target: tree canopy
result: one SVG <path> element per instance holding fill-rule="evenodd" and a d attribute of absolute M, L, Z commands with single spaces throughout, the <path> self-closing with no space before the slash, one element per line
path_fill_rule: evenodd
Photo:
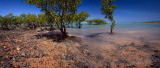
<path fill-rule="evenodd" d="M 81 22 L 83 22 L 90 16 L 86 11 L 82 11 L 78 14 L 76 14 L 75 19 L 77 23 L 75 24 L 79 27 L 77 28 L 81 28 L 81 24 L 82 26 Z"/>
<path fill-rule="evenodd" d="M 31 4 L 36 6 L 37 7 L 41 9 L 41 11 L 45 12 L 47 16 L 48 14 L 48 18 L 52 19 L 53 20 L 49 22 L 54 23 L 56 23 L 57 26 L 61 32 L 63 37 L 66 37 L 67 36 L 66 32 L 66 28 L 65 24 L 66 26 L 66 21 L 65 17 L 69 14 L 73 14 L 76 13 L 78 7 L 81 3 L 81 0 L 24 0 L 27 4 Z"/>
<path fill-rule="evenodd" d="M 117 8 L 117 5 L 113 4 L 115 3 L 115 0 L 101 0 L 101 7 L 102 5 L 101 11 L 103 15 L 104 13 L 105 17 L 106 18 L 107 18 L 112 22 L 111 29 L 111 35 L 113 32 L 112 33 L 113 30 L 115 25 L 115 21 L 113 17 L 114 9 Z"/>
<path fill-rule="evenodd" d="M 103 24 L 107 24 L 107 22 L 105 20 L 101 19 L 94 19 L 90 20 L 87 20 L 86 22 L 91 25 L 92 24 L 97 24 L 95 25 Z"/>
<path fill-rule="evenodd" d="M 1 28 L 6 29 L 12 28 L 11 27 L 11 25 L 15 25 L 16 27 L 23 26 L 27 25 L 28 28 L 35 28 L 39 25 L 40 25 L 46 21 L 45 17 L 43 16 L 45 16 L 43 13 L 41 17 L 40 15 L 42 14 L 40 14 L 37 16 L 36 14 L 32 14 L 28 13 L 29 14 L 24 14 L 24 13 L 19 16 L 15 16 L 11 13 L 9 13 L 9 14 L 5 16 L 0 18 L 0 23 L 1 21 L 0 25 L 1 23 Z"/>

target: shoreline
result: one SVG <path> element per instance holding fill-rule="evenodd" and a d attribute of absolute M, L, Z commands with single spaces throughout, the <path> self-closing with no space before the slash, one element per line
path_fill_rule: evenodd
<path fill-rule="evenodd" d="M 128 23 L 160 23 L 160 22 L 125 22 Z"/>

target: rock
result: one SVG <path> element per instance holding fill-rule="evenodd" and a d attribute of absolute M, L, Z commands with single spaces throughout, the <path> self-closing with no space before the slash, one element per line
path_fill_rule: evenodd
<path fill-rule="evenodd" d="M 117 67 L 121 67 L 121 65 L 117 65 Z"/>
<path fill-rule="evenodd" d="M 2 61 L 2 56 L 0 54 L 0 61 Z"/>
<path fill-rule="evenodd" d="M 14 57 L 8 57 L 7 60 L 9 61 Z"/>
<path fill-rule="evenodd" d="M 7 55 L 9 55 L 8 51 L 6 54 Z"/>
<path fill-rule="evenodd" d="M 42 64 L 44 62 L 40 61 L 38 62 Z"/>
<path fill-rule="evenodd" d="M 9 52 L 10 50 L 11 49 L 6 49 L 5 52 Z"/>
<path fill-rule="evenodd" d="M 10 56 L 14 56 L 13 52 L 12 54 L 11 52 Z"/>
<path fill-rule="evenodd" d="M 21 56 L 23 56 L 24 58 L 25 54 L 24 51 L 23 53 L 22 51 Z"/>
<path fill-rule="evenodd" d="M 19 59 L 21 58 L 17 57 L 15 59 L 16 62 L 19 62 Z"/>
<path fill-rule="evenodd" d="M 126 68 L 136 68 L 136 66 L 134 65 L 128 65 L 130 66 L 126 66 Z"/>
<path fill-rule="evenodd" d="M 96 58 L 99 60 L 103 60 L 105 58 L 101 55 L 97 55 Z"/>
<path fill-rule="evenodd" d="M 28 52 L 25 57 L 28 58 L 30 57 L 30 54 Z"/>
<path fill-rule="evenodd" d="M 8 62 L 5 63 L 5 68 L 13 68 L 12 64 Z"/>
<path fill-rule="evenodd" d="M 36 58 L 40 58 L 37 54 L 35 57 Z"/>
<path fill-rule="evenodd" d="M 43 54 L 43 56 L 48 56 L 48 54 Z"/>
<path fill-rule="evenodd" d="M 34 46 L 35 51 L 37 48 L 37 46 Z"/>
<path fill-rule="evenodd" d="M 79 62 L 75 62 L 75 65 L 80 68 L 88 68 L 88 64 L 84 62 L 78 61 Z"/>
<path fill-rule="evenodd" d="M 27 65 L 26 64 L 22 64 L 22 67 L 26 67 Z"/>
<path fill-rule="evenodd" d="M 45 56 L 43 54 L 39 54 L 40 58 L 41 57 Z"/>
<path fill-rule="evenodd" d="M 58 59 L 58 56 L 54 56 L 53 59 L 56 60 Z"/>
<path fill-rule="evenodd" d="M 2 58 L 3 61 L 9 61 L 13 58 L 11 57 L 7 57 L 9 58 Z"/>
<path fill-rule="evenodd" d="M 20 48 L 19 47 L 16 48 L 19 52 Z"/>
<path fill-rule="evenodd" d="M 111 68 L 111 65 L 109 61 L 108 60 L 107 58 L 104 62 L 104 68 Z"/>
<path fill-rule="evenodd" d="M 6 47 L 4 44 L 3 48 L 5 49 Z"/>
<path fill-rule="evenodd" d="M 159 50 L 154 50 L 155 53 L 160 52 Z"/>
<path fill-rule="evenodd" d="M 88 50 L 83 50 L 82 53 L 88 55 L 90 55 L 90 51 Z"/>
<path fill-rule="evenodd" d="M 123 63 L 128 63 L 128 61 L 120 59 L 120 60 L 117 61 L 118 64 Z"/>
<path fill-rule="evenodd" d="M 31 62 L 32 61 L 28 61 L 28 66 L 30 66 Z"/>
<path fill-rule="evenodd" d="M 36 61 L 32 60 L 33 63 L 36 63 Z"/>
<path fill-rule="evenodd" d="M 55 51 L 53 50 L 55 49 L 51 49 L 51 50 L 48 51 L 50 52 Z"/>

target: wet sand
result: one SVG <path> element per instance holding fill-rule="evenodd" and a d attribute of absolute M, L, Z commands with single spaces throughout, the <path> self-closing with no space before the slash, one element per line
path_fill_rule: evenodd
<path fill-rule="evenodd" d="M 111 35 L 108 33 L 94 33 L 94 34 L 83 37 L 79 35 L 77 35 L 74 37 L 69 37 L 65 40 L 61 40 L 58 38 L 56 38 L 60 35 L 54 35 L 55 32 L 39 32 L 36 30 L 23 30 L 19 29 L 21 30 L 12 30 L 8 31 L 0 30 L 0 67 L 17 67 L 28 67 L 30 68 L 35 67 L 37 68 L 42 67 L 47 68 L 45 67 L 54 68 L 105 68 L 147 68 L 160 67 L 160 42 L 159 40 L 149 41 L 150 37 L 147 41 L 147 38 L 143 37 L 143 35 L 129 36 L 135 33 L 133 32 L 126 32 L 128 33 L 132 33 L 128 35 L 118 35 L 120 34 Z"/>

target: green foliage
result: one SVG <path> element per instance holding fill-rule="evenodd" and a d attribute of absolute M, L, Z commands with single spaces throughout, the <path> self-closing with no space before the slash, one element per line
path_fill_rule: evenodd
<path fill-rule="evenodd" d="M 111 29 L 111 33 L 114 33 L 112 32 L 113 30 L 115 25 L 115 21 L 113 17 L 114 9 L 117 8 L 117 5 L 114 4 L 115 0 L 101 0 L 101 4 L 102 2 L 101 7 L 102 5 L 101 11 L 103 15 L 104 13 L 105 17 L 106 18 L 107 18 L 112 22 Z"/>
<path fill-rule="evenodd" d="M 79 28 L 81 28 L 81 24 L 82 26 L 81 22 L 84 22 L 90 15 L 85 11 L 81 11 L 80 13 L 75 15 L 76 26 Z"/>
<path fill-rule="evenodd" d="M 0 16 L 0 20 L 2 18 L 1 14 Z"/>
<path fill-rule="evenodd" d="M 72 25 L 73 28 L 73 23 L 75 20 L 75 14 L 70 14 L 66 15 L 66 19 L 65 17 L 66 20 L 67 26 L 69 29 L 69 25 Z"/>
<path fill-rule="evenodd" d="M 25 24 L 27 24 L 29 28 L 36 28 L 37 20 L 37 18 L 35 14 L 31 14 L 29 12 L 26 16 L 25 18 L 24 16 L 24 20 Z"/>
<path fill-rule="evenodd" d="M 8 24 L 10 24 L 6 21 L 8 21 L 8 18 L 6 17 L 2 17 L 1 20 L 1 28 L 8 28 Z"/>
<path fill-rule="evenodd" d="M 13 14 L 11 13 L 5 16 L 0 18 L 0 22 L 2 23 L 0 23 L 2 28 L 9 29 L 10 26 L 11 28 L 11 25 L 14 25 L 18 27 L 23 25 L 21 24 L 26 25 L 27 25 L 27 28 L 35 28 L 40 25 L 42 25 L 42 24 L 47 22 L 46 15 L 44 14 L 40 14 L 37 16 L 34 14 L 29 14 L 31 13 L 25 14 L 24 13 L 19 16 L 13 16 Z"/>
<path fill-rule="evenodd" d="M 91 24 L 95 23 L 96 25 L 103 24 L 107 24 L 107 22 L 105 20 L 101 19 L 94 19 L 90 20 L 87 20 L 86 22 L 91 25 Z"/>
<path fill-rule="evenodd" d="M 40 25 L 41 24 L 47 23 L 46 16 L 46 15 L 41 13 L 39 15 L 38 13 L 38 17 L 37 20 L 38 18 L 37 23 L 38 24 Z"/>
<path fill-rule="evenodd" d="M 0 26 L 2 21 L 2 16 L 0 14 Z"/>
<path fill-rule="evenodd" d="M 19 17 L 20 19 L 20 25 L 22 25 L 26 24 L 24 20 L 24 19 L 26 16 L 26 14 L 22 13 L 22 15 L 21 13 Z"/>
<path fill-rule="evenodd" d="M 101 11 L 103 15 L 104 13 L 105 17 L 106 18 L 107 18 L 111 21 L 115 20 L 113 18 L 113 16 L 114 10 L 117 6 L 113 4 L 115 1 L 116 0 L 101 0 L 101 4 L 102 2 L 101 7 L 102 5 Z"/>
<path fill-rule="evenodd" d="M 3 17 L 1 17 L 1 28 L 8 29 L 10 28 L 8 27 L 9 25 L 12 26 L 10 25 L 14 22 L 12 22 L 14 17 L 12 13 L 9 13 L 9 14 Z"/>
<path fill-rule="evenodd" d="M 77 10 L 78 6 L 81 4 L 81 0 L 24 0 L 27 4 L 31 4 L 36 6 L 37 7 L 41 9 L 41 11 L 44 11 L 48 17 L 49 22 L 48 20 L 48 22 L 52 23 L 56 23 L 57 27 L 61 30 L 61 32 L 64 37 L 67 36 L 66 31 L 66 26 L 64 26 L 68 23 L 66 23 L 66 19 L 65 19 L 68 14 L 74 14 Z"/>
<path fill-rule="evenodd" d="M 21 20 L 22 19 L 18 16 L 14 16 L 12 23 L 13 21 L 12 25 L 13 24 L 17 26 L 20 24 Z"/>

